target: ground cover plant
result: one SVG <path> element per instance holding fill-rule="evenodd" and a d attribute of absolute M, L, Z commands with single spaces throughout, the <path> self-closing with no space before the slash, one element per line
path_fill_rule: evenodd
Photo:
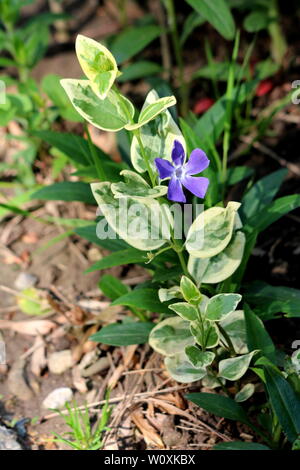
<path fill-rule="evenodd" d="M 160 356 L 167 377 L 180 384 L 196 384 L 184 398 L 215 416 L 238 422 L 253 434 L 252 442 L 234 438 L 215 444 L 214 450 L 298 450 L 300 429 L 300 352 L 298 343 L 288 349 L 276 341 L 269 323 L 297 321 L 299 317 L 299 289 L 262 282 L 260 274 L 249 280 L 247 273 L 259 239 L 272 225 L 300 206 L 300 194 L 294 191 L 277 196 L 289 170 L 300 176 L 296 166 L 284 160 L 284 166 L 259 178 L 250 166 L 229 164 L 238 139 L 245 144 L 240 154 L 247 154 L 259 145 L 259 140 L 270 134 L 273 120 L 293 99 L 292 89 L 259 112 L 255 112 L 256 100 L 272 82 L 270 78 L 278 72 L 288 47 L 279 20 L 278 2 L 202 2 L 186 1 L 193 9 L 184 21 L 181 36 L 176 19 L 176 4 L 166 0 L 159 5 L 166 15 L 176 66 L 175 83 L 159 78 L 163 65 L 133 58 L 157 38 L 165 34 L 153 20 L 144 18 L 104 44 L 83 34 L 76 35 L 75 49 L 82 77 L 78 79 L 48 75 L 42 86 L 54 104 L 53 115 L 47 122 L 31 125 L 32 108 L 22 122 L 27 137 L 36 147 L 50 145 L 59 160 L 57 175 L 70 163 L 75 167 L 74 179 L 45 184 L 29 194 L 31 201 L 64 201 L 67 206 L 76 201 L 94 206 L 95 221 L 48 216 L 43 222 L 54 222 L 70 229 L 52 241 L 75 234 L 110 252 L 86 268 L 86 273 L 96 273 L 123 265 L 135 265 L 146 270 L 146 278 L 136 280 L 133 289 L 112 274 L 102 274 L 99 284 L 100 291 L 111 300 L 110 308 L 126 308 L 129 315 L 100 327 L 97 322 L 87 329 L 83 317 L 75 317 L 74 324 L 84 326 L 85 340 L 97 347 L 128 348 L 147 344 Z M 183 55 L 190 34 L 208 22 L 228 42 L 227 58 L 221 62 L 214 58 L 214 49 L 208 38 L 204 42 L 206 64 L 194 72 L 188 81 L 185 75 Z M 92 432 L 87 414 L 68 407 L 66 421 L 73 430 L 70 442 L 58 435 L 57 440 L 78 449 L 86 448 L 97 450 L 104 446 L 103 431 L 111 432 L 109 423 L 110 413 L 107 403 L 99 427 Z M 116 135 L 123 160 L 116 162 L 93 142 L 93 128 Z M 126 91 L 127 80 L 137 80 L 152 75 L 149 88 L 139 107 Z M 38 291 L 24 290 L 23 312 L 33 314 L 48 314 L 49 310 L 42 309 Z M 254 62 L 253 53 L 260 31 L 268 36 L 270 44 L 269 56 Z M 212 94 L 206 101 L 200 100 L 189 109 L 195 83 L 208 83 Z M 64 119 L 81 123 L 84 133 L 55 131 L 53 123 Z M 0 204 L 5 212 L 32 218 L 31 212 L 12 201 Z M 6 45 L 19 69 L 19 84 L 28 86 L 29 63 L 21 64 Z M 135 41 L 146 27 L 149 34 L 137 45 Z M 143 417 L 135 415 L 134 421 L 139 429 L 143 428 Z M 38 115 L 48 116 L 49 108 L 47 104 Z M 19 95 L 9 96 L 8 109 Z M 243 34 L 247 34 L 248 44 L 242 43 Z M 10 30 L 12 21 L 3 25 Z M 18 120 L 18 113 L 8 118 Z M 35 152 L 30 164 L 39 156 Z M 241 47 L 245 51 L 240 61 Z M 22 181 L 22 171 L 16 175 Z"/>

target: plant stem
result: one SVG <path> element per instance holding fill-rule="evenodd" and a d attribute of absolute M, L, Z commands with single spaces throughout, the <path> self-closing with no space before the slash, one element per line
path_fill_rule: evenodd
<path fill-rule="evenodd" d="M 212 51 L 208 40 L 205 37 L 205 40 L 204 47 L 207 61 L 209 66 L 212 68 L 214 63 Z M 219 93 L 217 81 L 215 73 L 212 78 L 212 82 L 214 93 L 216 99 L 219 99 L 220 95 Z"/>
<path fill-rule="evenodd" d="M 226 396 L 230 397 L 230 395 L 228 391 L 222 381 L 218 376 L 215 370 L 210 366 L 209 365 L 208 369 L 210 372 L 212 374 L 219 384 L 223 391 L 226 395 Z"/>
<path fill-rule="evenodd" d="M 84 123 L 85 132 L 86 132 L 88 140 L 88 143 L 91 155 L 96 168 L 97 174 L 98 177 L 100 181 L 106 181 L 106 176 L 105 171 L 97 154 L 89 132 L 88 127 L 86 123 Z"/>
<path fill-rule="evenodd" d="M 226 183 L 228 155 L 229 149 L 231 132 L 232 110 L 233 96 L 233 92 L 235 77 L 235 66 L 237 58 L 239 45 L 240 33 L 241 32 L 237 31 L 233 51 L 231 63 L 229 69 L 228 77 L 227 81 L 226 100 L 226 113 L 224 126 L 223 147 L 222 177 L 223 187 L 223 191 Z"/>
<path fill-rule="evenodd" d="M 219 323 L 217 325 L 220 332 L 223 336 L 226 341 L 228 346 L 230 350 L 233 355 L 236 355 L 236 353 L 232 342 L 229 336 L 223 327 L 221 327 Z"/>
<path fill-rule="evenodd" d="M 182 268 L 184 273 L 187 277 L 190 277 L 184 257 L 182 251 L 177 251 L 175 248 L 175 250 L 177 254 Z"/>
<path fill-rule="evenodd" d="M 184 66 L 182 54 L 182 49 L 178 33 L 175 11 L 174 4 L 174 0 L 164 0 L 167 12 L 169 25 L 170 27 L 173 46 L 175 56 L 179 72 L 178 76 L 180 85 L 181 111 L 182 115 L 186 116 L 188 112 L 188 87 L 185 81 L 184 76 Z"/>
<path fill-rule="evenodd" d="M 140 134 L 140 129 L 137 129 L 133 131 L 133 132 L 139 144 L 140 150 L 150 178 L 152 186 L 154 187 L 156 183 L 156 178 L 152 169 L 143 144 Z"/>

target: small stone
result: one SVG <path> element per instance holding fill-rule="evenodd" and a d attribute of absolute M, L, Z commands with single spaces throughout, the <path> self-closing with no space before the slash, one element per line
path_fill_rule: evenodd
<path fill-rule="evenodd" d="M 67 349 L 67 350 L 58 351 L 51 354 L 48 359 L 48 367 L 50 371 L 54 374 L 61 374 L 63 373 L 67 370 L 72 367 L 73 364 L 71 350 Z"/>
<path fill-rule="evenodd" d="M 63 409 L 66 403 L 71 401 L 73 397 L 73 393 L 71 389 L 67 387 L 62 387 L 54 390 L 45 398 L 42 404 L 43 407 L 47 409 Z"/>
<path fill-rule="evenodd" d="M 0 450 L 23 450 L 20 445 L 17 441 L 13 432 L 10 430 L 2 426 L 0 426 Z"/>
<path fill-rule="evenodd" d="M 86 368 L 82 370 L 81 375 L 86 378 L 98 373 L 99 373 L 108 368 L 109 368 L 110 364 L 108 357 L 101 357 L 100 359 L 93 364 Z"/>
<path fill-rule="evenodd" d="M 23 272 L 21 272 L 17 277 L 14 283 L 15 288 L 19 290 L 23 290 L 34 286 L 37 284 L 38 280 L 37 276 L 34 275 L 29 273 Z"/>

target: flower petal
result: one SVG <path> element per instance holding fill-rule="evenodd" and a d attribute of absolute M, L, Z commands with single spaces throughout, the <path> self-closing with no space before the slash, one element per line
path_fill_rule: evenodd
<path fill-rule="evenodd" d="M 159 178 L 162 179 L 168 178 L 171 177 L 175 170 L 175 169 L 171 163 L 167 160 L 162 159 L 160 158 L 156 158 L 155 160 L 155 164 L 159 174 Z"/>
<path fill-rule="evenodd" d="M 197 174 L 201 172 L 207 168 L 210 162 L 207 157 L 204 151 L 198 148 L 197 148 L 192 151 L 189 159 L 185 165 L 184 167 L 185 173 L 189 175 L 193 175 Z"/>
<path fill-rule="evenodd" d="M 173 161 L 176 166 L 180 166 L 183 165 L 185 154 L 184 149 L 182 145 L 178 140 L 174 140 L 172 152 L 172 159 Z"/>
<path fill-rule="evenodd" d="M 181 181 L 184 187 L 190 191 L 191 193 L 200 198 L 204 198 L 205 195 L 209 184 L 209 179 L 205 177 L 195 177 L 187 175 L 185 177 L 181 179 Z"/>
<path fill-rule="evenodd" d="M 169 200 L 175 201 L 178 202 L 186 202 L 186 198 L 184 194 L 180 180 L 174 176 L 173 175 L 169 183 L 167 196 Z"/>

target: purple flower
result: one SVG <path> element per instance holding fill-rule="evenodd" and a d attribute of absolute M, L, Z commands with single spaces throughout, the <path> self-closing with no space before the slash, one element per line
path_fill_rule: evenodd
<path fill-rule="evenodd" d="M 191 176 L 201 172 L 207 168 L 210 162 L 203 150 L 197 148 L 192 151 L 189 160 L 185 163 L 185 155 L 183 145 L 175 139 L 172 152 L 172 158 L 173 164 L 167 160 L 160 158 L 156 158 L 155 162 L 159 175 L 160 179 L 170 178 L 167 197 L 170 200 L 178 202 L 186 202 L 186 198 L 184 194 L 182 186 L 183 186 L 199 198 L 204 198 L 209 182 L 208 178 L 204 177 L 197 177 Z"/>

